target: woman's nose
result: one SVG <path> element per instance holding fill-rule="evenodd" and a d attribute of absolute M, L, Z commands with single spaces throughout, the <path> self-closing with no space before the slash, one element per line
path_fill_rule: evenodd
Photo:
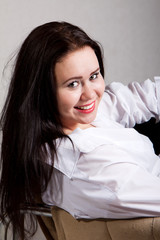
<path fill-rule="evenodd" d="M 91 84 L 87 84 L 85 85 L 84 85 L 82 89 L 81 100 L 86 100 L 93 99 L 95 94 L 95 92 L 92 86 L 89 85 Z"/>

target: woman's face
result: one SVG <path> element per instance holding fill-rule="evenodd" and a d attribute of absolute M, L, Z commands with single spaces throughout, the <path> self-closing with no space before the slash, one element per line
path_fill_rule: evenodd
<path fill-rule="evenodd" d="M 98 61 L 93 49 L 87 46 L 77 50 L 70 53 L 63 58 L 60 62 L 56 63 L 55 68 L 55 73 L 57 84 L 57 92 L 58 106 L 62 123 L 64 128 L 64 130 L 68 130 L 72 131 L 78 127 L 83 128 L 94 120 L 96 116 L 99 103 L 103 94 L 105 85 L 104 80 L 100 72 L 100 69 Z"/>

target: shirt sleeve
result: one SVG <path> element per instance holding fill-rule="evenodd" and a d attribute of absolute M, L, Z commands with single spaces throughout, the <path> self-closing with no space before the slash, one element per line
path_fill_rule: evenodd
<path fill-rule="evenodd" d="M 147 80 L 141 83 L 136 82 L 130 83 L 127 87 L 121 83 L 112 83 L 106 87 L 102 102 L 100 106 L 99 112 L 103 115 L 104 118 L 108 117 L 115 121 L 119 122 L 121 124 L 126 127 L 133 127 L 137 123 L 141 123 L 147 121 L 152 117 L 155 117 L 159 122 L 160 118 L 160 77 L 155 77 L 155 81 Z"/>

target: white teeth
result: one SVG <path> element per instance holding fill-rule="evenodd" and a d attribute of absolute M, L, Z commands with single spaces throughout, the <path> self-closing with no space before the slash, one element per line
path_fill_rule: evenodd
<path fill-rule="evenodd" d="M 93 107 L 94 103 L 90 104 L 92 105 L 82 107 L 78 107 L 78 108 L 83 110 L 87 110 Z"/>

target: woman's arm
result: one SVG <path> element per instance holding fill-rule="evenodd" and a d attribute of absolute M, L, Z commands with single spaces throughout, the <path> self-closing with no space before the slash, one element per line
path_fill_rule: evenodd
<path fill-rule="evenodd" d="M 99 113 L 106 117 L 118 122 L 126 127 L 134 127 L 135 124 L 145 122 L 149 120 L 152 117 L 156 118 L 157 121 L 160 120 L 160 78 L 156 77 L 155 81 L 147 80 L 141 83 L 136 82 L 130 83 L 127 87 L 121 83 L 112 83 L 107 86 L 101 103 L 99 109 Z"/>

